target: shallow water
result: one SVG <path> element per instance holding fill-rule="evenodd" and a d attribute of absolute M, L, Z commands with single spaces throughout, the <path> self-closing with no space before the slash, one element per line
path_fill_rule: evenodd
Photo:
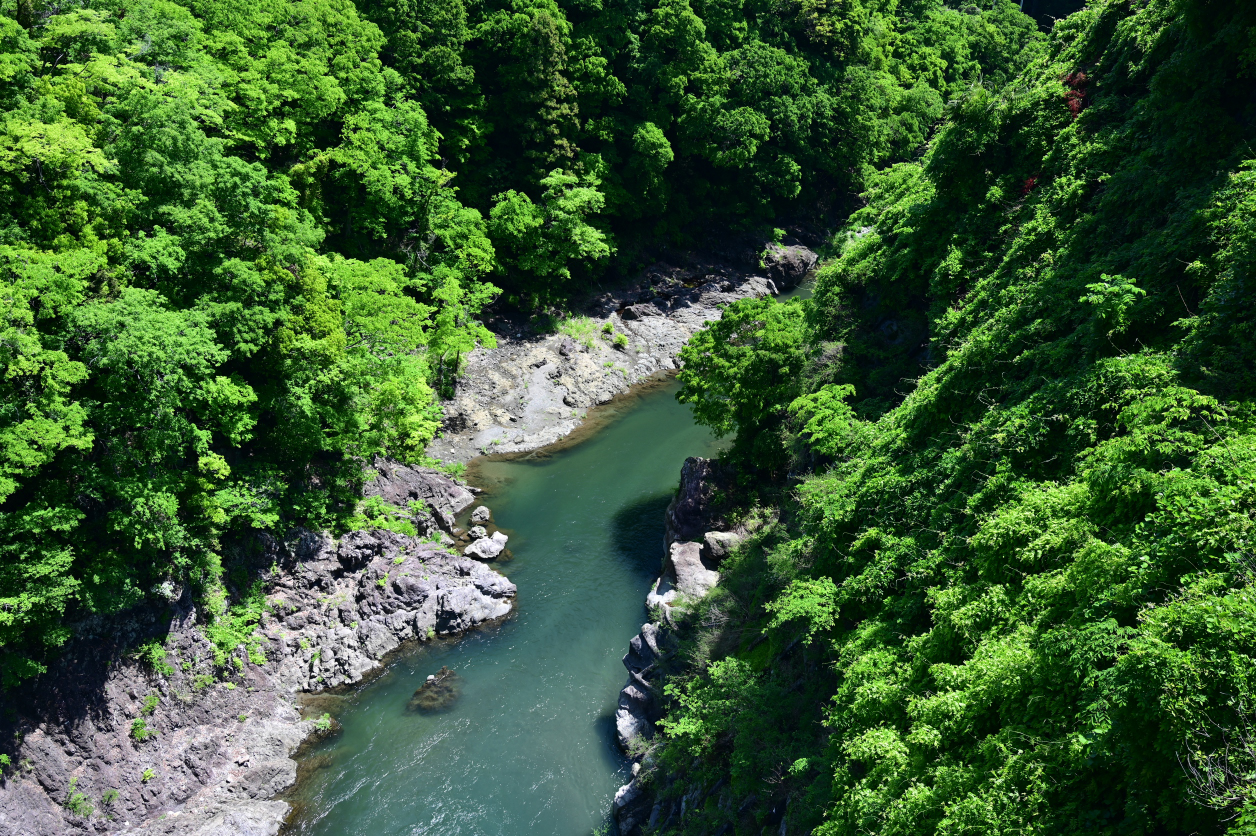
<path fill-rule="evenodd" d="M 471 834 L 490 836 L 521 833 L 585 836 L 602 823 L 616 788 L 627 780 L 627 763 L 613 745 L 613 711 L 626 674 L 620 660 L 645 617 L 644 597 L 661 566 L 664 513 L 686 456 L 714 454 L 717 444 L 674 398 L 677 385 L 671 382 L 616 403 L 602 413 L 605 424 L 587 440 L 544 459 L 481 463 L 472 474 L 499 526 L 509 534 L 513 559 L 497 566 L 519 586 L 516 610 L 506 622 L 456 640 L 421 648 L 395 659 L 381 677 L 348 696 L 338 714 L 344 732 L 306 757 L 306 768 L 325 763 L 301 783 L 293 800 L 298 814 L 286 832 L 312 835 Z M 460 697 L 449 709 L 432 715 L 405 711 L 414 690 L 445 665 L 462 677 Z"/>

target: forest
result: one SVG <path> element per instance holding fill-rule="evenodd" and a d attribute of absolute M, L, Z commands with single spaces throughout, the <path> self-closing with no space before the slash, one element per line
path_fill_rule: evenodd
<path fill-rule="evenodd" d="M 674 832 L 753 832 L 786 816 L 790 831 L 823 834 L 1256 834 L 1252 685 L 1256 667 L 1253 529 L 1256 495 L 1253 281 L 1256 253 L 1256 8 L 1248 3 L 1100 0 L 1058 22 L 1009 83 L 971 85 L 948 100 L 944 117 L 918 157 L 883 166 L 864 180 L 863 202 L 838 235 L 811 302 L 742 301 L 684 350 L 683 393 L 699 419 L 730 436 L 741 491 L 728 513 L 763 527 L 722 569 L 721 583 L 692 615 L 686 667 L 673 676 L 656 781 L 660 787 L 727 787 L 728 806 L 715 794 Z"/>
<path fill-rule="evenodd" d="M 760 833 L 786 813 L 791 831 L 836 834 L 1256 834 L 1256 741 L 1249 685 L 1255 674 L 1256 340 L 1250 327 L 1256 224 L 1256 7 L 1244 0 L 1090 0 L 1086 5 L 980 0 L 0 0 L 0 680 L 6 690 L 46 670 L 83 620 L 158 601 L 163 583 L 191 589 L 207 625 L 233 646 L 247 634 L 250 585 L 230 557 L 253 532 L 362 527 L 362 466 L 378 455 L 438 467 L 426 454 L 469 351 L 494 344 L 488 312 L 560 318 L 592 289 L 631 275 L 660 254 L 804 216 L 833 230 L 812 300 L 736 302 L 682 352 L 681 395 L 699 421 L 732 440 L 724 459 L 739 477 L 727 514 L 755 523 L 756 535 L 724 563 L 721 584 L 691 610 L 685 668 L 675 671 L 645 780 L 673 788 L 721 782 L 734 804 L 710 796 L 675 832 Z"/>
<path fill-rule="evenodd" d="M 295 0 L 112 0 L 62 3 L 5 0 L 0 6 L 0 280 L 4 289 L 0 426 L 0 679 L 9 686 L 42 671 L 72 634 L 73 620 L 117 612 L 151 599 L 161 584 L 192 587 L 203 611 L 233 637 L 230 604 L 249 590 L 223 558 L 251 532 L 353 526 L 363 463 L 379 455 L 420 463 L 467 351 L 495 344 L 480 315 L 490 303 L 529 313 L 563 310 L 573 295 L 622 273 L 659 246 L 697 241 L 712 230 L 755 227 L 782 211 L 847 195 L 880 163 L 913 155 L 950 96 L 983 79 L 1005 80 L 1037 31 L 1009 0 L 962 12 L 932 0 L 900 5 L 732 3 L 518 0 L 512 2 Z"/>

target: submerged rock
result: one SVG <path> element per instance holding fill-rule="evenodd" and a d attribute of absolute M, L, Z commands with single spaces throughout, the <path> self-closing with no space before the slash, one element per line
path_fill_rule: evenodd
<path fill-rule="evenodd" d="M 425 683 L 416 690 L 406 705 L 407 711 L 421 713 L 437 713 L 448 709 L 455 703 L 460 695 L 463 681 L 461 677 L 444 665 L 437 674 L 429 675 Z"/>

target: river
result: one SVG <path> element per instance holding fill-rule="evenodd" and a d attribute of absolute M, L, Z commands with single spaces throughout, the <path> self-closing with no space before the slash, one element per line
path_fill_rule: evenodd
<path fill-rule="evenodd" d="M 349 694 L 336 712 L 344 731 L 303 758 L 305 776 L 292 799 L 297 813 L 285 833 L 317 836 L 424 834 L 587 836 L 602 823 L 616 788 L 628 779 L 628 763 L 613 745 L 613 711 L 626 674 L 620 659 L 645 618 L 644 597 L 661 566 L 664 510 L 678 482 L 680 466 L 687 456 L 716 454 L 717 443 L 676 400 L 674 380 L 621 399 L 598 411 L 594 433 L 561 451 L 524 460 L 479 462 L 469 475 L 510 540 L 513 559 L 496 565 L 519 586 L 515 612 L 504 623 L 455 640 L 418 648 L 393 660 L 379 678 Z M 445 665 L 462 677 L 461 697 L 444 713 L 408 714 L 405 706 L 416 688 Z"/>

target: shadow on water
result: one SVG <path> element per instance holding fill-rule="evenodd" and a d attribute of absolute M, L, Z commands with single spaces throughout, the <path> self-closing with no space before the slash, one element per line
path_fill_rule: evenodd
<path fill-rule="evenodd" d="M 615 551 L 633 570 L 656 575 L 661 571 L 664 539 L 664 514 L 672 498 L 671 493 L 662 493 L 657 495 L 643 498 L 624 507 L 612 515 L 610 522 L 612 534 L 611 542 Z"/>

